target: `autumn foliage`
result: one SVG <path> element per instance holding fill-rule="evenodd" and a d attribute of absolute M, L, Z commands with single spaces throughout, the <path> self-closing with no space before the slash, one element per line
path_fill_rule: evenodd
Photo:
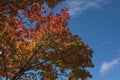
<path fill-rule="evenodd" d="M 47 13 L 44 6 L 42 6 L 43 2 L 45 1 L 50 8 L 54 8 L 57 4 L 63 1 L 64 0 L 27 0 L 2 0 L 2 2 L 0 2 L 0 50 L 0 76 L 1 78 L 5 77 L 6 79 L 8 78 L 12 80 L 19 80 L 23 79 L 24 80 L 29 79 L 38 80 L 36 79 L 46 80 L 55 80 L 59 77 L 62 80 L 62 76 L 64 76 L 68 77 L 68 79 L 72 80 L 76 80 L 80 78 L 84 80 L 89 77 L 92 77 L 90 73 L 85 69 L 89 67 L 94 67 L 92 61 L 92 53 L 93 53 L 91 49 L 89 49 L 88 45 L 82 41 L 81 40 L 77 35 L 73 35 L 68 28 L 68 24 L 67 20 L 71 19 L 70 18 L 67 8 L 62 9 L 60 13 L 55 14 L 51 12 Z M 50 2 L 53 1 L 52 3 Z M 9 6 L 10 8 L 7 7 Z M 38 78 L 39 75 L 39 79 Z"/>

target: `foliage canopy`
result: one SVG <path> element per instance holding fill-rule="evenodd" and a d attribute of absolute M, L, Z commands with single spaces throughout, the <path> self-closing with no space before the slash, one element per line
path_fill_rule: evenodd
<path fill-rule="evenodd" d="M 67 8 L 62 9 L 60 13 L 58 14 L 54 14 L 51 12 L 47 13 L 44 6 L 41 5 L 45 2 L 43 1 L 45 1 L 48 6 L 48 7 L 53 8 L 58 4 L 64 0 L 23 0 L 24 1 L 18 0 L 1 0 L 0 5 L 0 57 L 0 76 L 1 78 L 6 77 L 6 79 L 8 78 L 12 80 L 31 79 L 35 80 L 38 79 L 38 75 L 41 80 L 54 80 L 59 77 L 65 76 L 69 78 L 71 80 L 76 80 L 80 78 L 84 80 L 89 77 L 92 77 L 90 73 L 85 69 L 89 67 L 94 67 L 93 63 L 92 62 L 92 53 L 93 53 L 91 49 L 89 49 L 88 45 L 82 41 L 81 40 L 77 35 L 73 35 L 68 28 L 68 24 L 67 20 L 71 19 L 70 18 L 68 11 L 67 13 Z"/>

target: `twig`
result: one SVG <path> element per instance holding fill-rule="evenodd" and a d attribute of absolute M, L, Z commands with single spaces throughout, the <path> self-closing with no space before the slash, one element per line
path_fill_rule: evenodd
<path fill-rule="evenodd" d="M 7 70 L 5 57 L 4 54 L 4 50 L 2 50 L 2 55 L 4 68 L 6 79 L 7 80 L 8 80 Z"/>

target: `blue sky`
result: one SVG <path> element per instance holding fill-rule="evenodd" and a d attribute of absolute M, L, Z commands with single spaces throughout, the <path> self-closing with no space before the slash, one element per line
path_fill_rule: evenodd
<path fill-rule="evenodd" d="M 90 48 L 92 48 L 94 52 L 93 61 L 95 68 L 88 70 L 92 73 L 93 77 L 93 78 L 87 80 L 120 80 L 120 75 L 119 77 L 120 71 L 120 0 L 67 0 L 67 2 L 65 2 L 58 6 L 67 6 L 69 7 L 69 11 L 71 15 L 71 19 L 69 21 L 69 27 L 71 31 L 75 34 L 77 34 L 81 37 L 83 41 L 89 44 Z"/>
<path fill-rule="evenodd" d="M 88 43 L 90 48 L 92 48 L 94 52 L 93 55 L 93 62 L 95 66 L 95 68 L 89 70 L 93 76 L 93 78 L 86 80 L 120 80 L 120 0 L 66 0 L 68 1 L 64 2 L 57 6 L 60 8 L 63 7 L 69 7 L 69 12 L 71 16 L 71 18 L 69 21 L 69 27 L 72 33 L 77 34 L 81 37 L 84 42 Z"/>

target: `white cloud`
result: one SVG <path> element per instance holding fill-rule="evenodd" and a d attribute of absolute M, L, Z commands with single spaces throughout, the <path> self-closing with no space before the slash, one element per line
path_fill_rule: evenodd
<path fill-rule="evenodd" d="M 73 16 L 77 15 L 81 13 L 82 13 L 82 12 L 92 8 L 99 8 L 103 5 L 107 4 L 112 0 L 69 0 L 65 3 L 67 3 L 67 7 L 68 5 L 70 9 L 69 11 L 72 17 Z"/>
<path fill-rule="evenodd" d="M 100 73 L 102 74 L 108 71 L 116 65 L 120 63 L 120 59 L 114 59 L 110 62 L 103 62 L 102 67 L 101 65 Z"/>

